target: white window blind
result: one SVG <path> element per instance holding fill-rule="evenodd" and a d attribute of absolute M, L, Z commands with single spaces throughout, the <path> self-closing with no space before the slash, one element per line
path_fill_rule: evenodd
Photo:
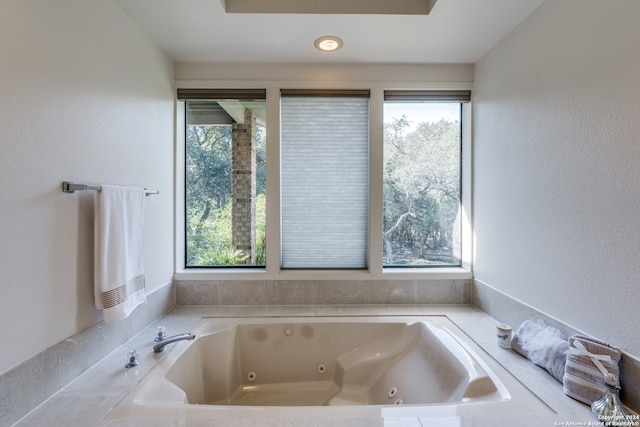
<path fill-rule="evenodd" d="M 281 186 L 282 268 L 351 269 L 367 268 L 367 250 L 369 171 L 369 101 L 368 92 L 338 92 L 314 94 L 308 91 L 282 91 L 281 102 Z"/>

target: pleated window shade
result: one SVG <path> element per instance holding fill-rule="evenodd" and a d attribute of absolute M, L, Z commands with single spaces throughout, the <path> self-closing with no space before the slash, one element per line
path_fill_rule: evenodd
<path fill-rule="evenodd" d="M 332 269 L 362 269 L 367 267 L 367 249 L 369 174 L 369 92 L 320 92 L 316 94 L 308 92 L 283 91 L 281 99 L 281 246 L 282 256 L 281 263 L 283 268 Z"/>

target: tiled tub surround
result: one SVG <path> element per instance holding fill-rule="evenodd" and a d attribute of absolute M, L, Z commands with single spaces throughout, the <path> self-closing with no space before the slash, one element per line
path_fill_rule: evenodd
<path fill-rule="evenodd" d="M 418 427 L 431 426 L 458 426 L 491 427 L 512 425 L 538 427 L 566 421 L 583 422 L 595 421 L 588 407 L 564 395 L 561 385 L 547 373 L 513 351 L 496 346 L 495 328 L 497 321 L 474 307 L 467 305 L 407 305 L 383 306 L 350 305 L 336 306 L 206 306 L 202 305 L 176 308 L 121 346 L 19 422 L 16 427 L 48 426 L 91 427 L 187 426 L 192 427 L 216 426 L 233 427 L 256 426 L 283 427 L 287 426 L 314 427 L 345 426 L 349 427 L 394 426 Z M 242 417 L 181 421 L 177 415 L 176 420 L 107 420 L 107 415 L 150 370 L 180 344 L 172 344 L 164 353 L 153 354 L 152 347 L 157 325 L 165 326 L 170 334 L 186 332 L 203 317 L 263 317 L 382 316 L 445 316 L 458 327 L 489 356 L 505 368 L 556 413 L 536 415 L 505 415 L 497 411 L 490 416 L 426 416 L 408 413 L 390 417 L 360 418 L 353 414 L 347 418 L 317 418 L 311 417 L 285 418 L 276 414 L 266 417 L 255 417 L 249 409 Z M 124 369 L 127 353 L 133 347 L 140 352 L 141 365 L 132 369 Z"/>
<path fill-rule="evenodd" d="M 148 424 L 99 421 L 149 369 L 156 359 L 142 350 L 144 363 L 136 370 L 124 372 L 120 367 L 130 347 L 150 348 L 148 334 L 154 335 L 156 326 L 163 323 L 176 333 L 185 329 L 201 317 L 210 315 L 233 316 L 400 315 L 435 313 L 446 314 L 482 345 L 484 349 L 559 412 L 557 418 L 545 418 L 545 423 L 536 423 L 537 417 L 527 417 L 531 425 L 549 425 L 556 421 L 589 420 L 585 406 L 565 396 L 559 383 L 544 371 L 513 352 L 496 348 L 494 334 L 484 330 L 479 335 L 468 332 L 479 329 L 475 320 L 486 325 L 504 321 L 516 327 L 524 320 L 541 318 L 569 335 L 575 332 L 572 328 L 479 282 L 469 280 L 339 281 L 310 280 L 300 281 L 252 281 L 248 283 L 228 281 L 198 281 L 180 280 L 149 295 L 149 304 L 120 324 L 109 326 L 100 323 L 67 339 L 0 376 L 0 425 L 9 426 L 53 394 L 51 400 L 25 418 L 18 426 L 59 425 L 136 426 Z M 623 379 L 623 401 L 634 410 L 640 409 L 640 360 L 625 354 L 620 362 Z M 245 425 L 292 426 L 347 425 L 339 422 L 332 424 L 310 422 L 289 424 L 275 420 L 255 421 Z M 177 304 L 177 308 L 136 336 L 133 335 Z M 420 426 L 413 420 L 404 420 L 400 425 L 387 418 L 385 425 Z M 96 362 L 131 336 L 135 336 L 95 366 Z M 474 425 L 500 425 L 489 419 L 474 420 Z M 504 418 L 504 424 L 523 425 L 523 420 Z M 69 387 L 64 386 L 91 366 L 93 367 Z M 458 420 L 440 422 L 435 425 L 460 425 Z M 370 426 L 371 419 L 359 424 L 352 420 L 350 425 Z M 468 318 L 458 316 L 461 311 L 476 313 Z M 440 306 L 414 306 L 410 304 L 455 304 Z M 57 408 L 51 421 L 46 411 Z M 477 306 L 490 317 L 465 304 Z M 75 424 L 67 420 L 90 420 Z M 214 424 L 236 426 L 237 422 L 229 420 L 229 424 Z M 188 425 L 180 422 L 171 425 Z"/>
<path fill-rule="evenodd" d="M 178 306 L 187 305 L 316 305 L 385 304 L 471 304 L 473 280 L 296 280 L 234 281 L 228 280 L 206 281 L 176 280 L 176 302 Z"/>

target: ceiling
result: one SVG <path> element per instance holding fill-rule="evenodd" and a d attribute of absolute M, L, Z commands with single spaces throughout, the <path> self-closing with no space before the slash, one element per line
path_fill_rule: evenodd
<path fill-rule="evenodd" d="M 224 0 L 112 0 L 142 28 L 173 61 L 181 63 L 315 63 L 438 64 L 475 63 L 502 38 L 537 8 L 545 0 L 437 0 L 429 15 L 374 14 L 229 13 L 225 13 Z M 320 52 L 314 48 L 314 40 L 325 35 L 340 36 L 344 41 L 343 49 L 332 53 Z M 395 0 L 379 0 L 387 3 Z"/>

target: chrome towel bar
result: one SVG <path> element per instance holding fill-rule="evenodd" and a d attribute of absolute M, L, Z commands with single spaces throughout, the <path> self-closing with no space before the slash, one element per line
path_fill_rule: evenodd
<path fill-rule="evenodd" d="M 76 191 L 88 190 L 101 191 L 101 186 L 99 185 L 80 184 L 72 183 L 67 181 L 63 181 L 62 186 L 62 191 L 66 193 L 73 193 Z M 159 190 L 150 190 L 145 188 L 145 195 L 148 196 L 152 194 L 159 194 Z"/>

